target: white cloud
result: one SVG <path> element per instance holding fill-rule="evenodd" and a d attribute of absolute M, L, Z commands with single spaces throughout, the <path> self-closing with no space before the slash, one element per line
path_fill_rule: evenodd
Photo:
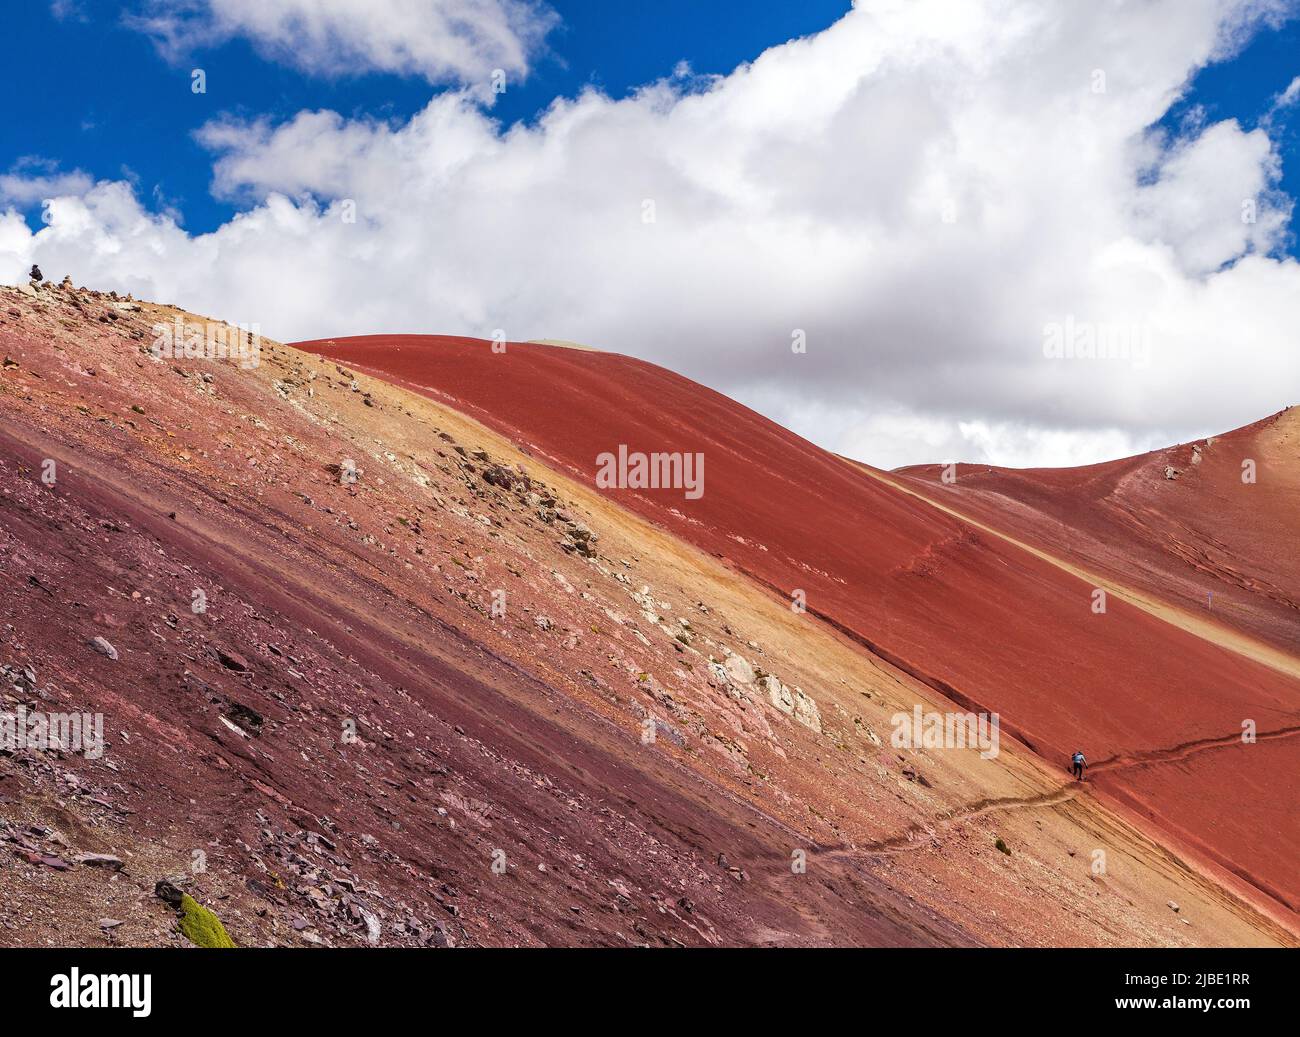
<path fill-rule="evenodd" d="M 1297 76 L 1290 82 L 1288 86 L 1278 98 L 1275 104 L 1274 109 L 1292 106 L 1300 99 L 1300 76 Z"/>
<path fill-rule="evenodd" d="M 1290 221 L 1291 205 L 1272 188 L 1281 176 L 1280 161 L 1267 134 L 1261 128 L 1245 134 L 1234 119 L 1209 126 L 1194 139 L 1180 142 L 1162 160 L 1158 182 L 1139 190 L 1135 208 L 1145 236 L 1172 245 L 1183 267 L 1194 273 L 1206 273 L 1251 251 L 1267 253 L 1283 245 Z"/>
<path fill-rule="evenodd" d="M 89 19 L 81 0 L 51 0 L 51 13 L 57 20 L 64 21 L 71 20 L 85 23 Z"/>
<path fill-rule="evenodd" d="M 219 121 L 200 135 L 215 156 L 214 189 L 246 210 L 212 234 L 188 236 L 169 219 L 144 210 L 125 184 L 99 184 L 52 206 L 53 224 L 17 242 L 0 234 L 0 278 L 14 279 L 32 260 L 88 283 L 188 305 L 289 339 L 380 330 L 566 338 L 644 357 L 698 378 L 753 405 L 822 444 L 886 466 L 941 459 L 1036 463 L 1089 460 L 1235 427 L 1283 407 L 1300 384 L 1300 265 L 1275 253 L 1290 212 L 1278 190 L 1279 160 L 1267 133 L 1228 122 L 1190 124 L 1172 141 L 1150 131 L 1203 64 L 1240 46 L 1247 29 L 1278 8 L 1245 0 L 1163 0 L 1123 5 L 960 0 L 878 0 L 861 4 L 828 31 L 778 47 L 711 83 L 678 76 L 618 102 L 594 92 L 556 102 L 535 125 L 500 127 L 468 92 L 442 94 L 406 123 L 346 119 L 334 112 L 305 112 L 284 123 Z M 1045 358 L 1048 329 L 1069 328 L 1106 341 L 1130 331 L 1143 349 L 1124 360 Z M 790 352 L 793 330 L 807 332 L 807 355 Z M 343 221 L 343 199 L 356 201 L 356 223 Z M 1242 222 L 1245 200 L 1256 202 L 1256 222 Z M 643 223 L 644 201 L 654 201 L 655 223 Z"/>
<path fill-rule="evenodd" d="M 55 162 L 34 156 L 26 156 L 15 162 L 8 173 L 0 174 L 0 204 L 26 209 L 39 205 L 46 199 L 62 195 L 74 195 L 84 193 L 93 185 L 93 179 L 81 169 L 62 173 Z"/>
<path fill-rule="evenodd" d="M 237 37 L 246 38 L 268 57 L 316 74 L 331 76 L 373 71 L 421 76 L 435 83 L 458 81 L 487 87 L 493 70 L 522 75 L 558 19 L 541 0 L 255 0 L 146 0 L 142 12 L 129 15 L 126 22 L 151 36 L 165 57 L 176 60 L 198 48 L 218 44 Z"/>

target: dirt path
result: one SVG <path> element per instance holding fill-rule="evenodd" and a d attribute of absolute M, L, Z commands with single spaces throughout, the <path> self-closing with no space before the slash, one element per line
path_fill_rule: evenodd
<path fill-rule="evenodd" d="M 1141 753 L 1125 754 L 1107 758 L 1089 767 L 1090 771 L 1102 771 L 1123 770 L 1179 761 L 1208 750 L 1241 744 L 1243 736 L 1239 733 L 1213 738 L 1200 739 L 1165 748 Z M 1255 741 L 1261 741 L 1295 737 L 1300 734 L 1300 725 L 1255 734 Z"/>
<path fill-rule="evenodd" d="M 1091 791 L 1085 781 L 1068 783 L 1050 791 L 1027 797 L 986 798 L 951 808 L 935 815 L 929 822 L 912 824 L 901 833 L 851 848 L 839 847 L 821 851 L 814 855 L 823 860 L 854 860 L 869 856 L 918 849 L 942 829 L 986 814 L 1054 806 L 1073 800 L 1081 792 Z M 1198 753 L 1241 743 L 1240 733 L 1217 738 L 1205 739 L 1141 753 L 1108 758 L 1088 768 L 1095 772 L 1113 772 L 1178 762 Z M 1257 734 L 1258 741 L 1300 736 L 1300 725 Z"/>
<path fill-rule="evenodd" d="M 900 834 L 865 844 L 854 850 L 840 849 L 829 851 L 825 856 L 834 859 L 850 859 L 917 849 L 925 844 L 923 837 L 929 838 L 937 835 L 939 830 L 990 813 L 1054 806 L 1074 799 L 1078 790 L 1070 786 L 1063 786 L 1052 791 L 1030 797 L 986 798 L 945 811 L 935 816 L 933 825 L 914 824 Z"/>

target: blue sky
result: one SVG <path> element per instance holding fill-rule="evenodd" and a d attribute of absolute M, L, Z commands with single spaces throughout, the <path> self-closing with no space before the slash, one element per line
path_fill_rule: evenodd
<path fill-rule="evenodd" d="M 420 77 L 373 73 L 327 79 L 263 60 L 243 38 L 197 52 L 191 61 L 176 67 L 161 59 L 149 37 L 121 24 L 122 4 L 95 2 L 57 18 L 50 3 L 31 0 L 6 11 L 6 62 L 0 76 L 8 96 L 27 98 L 34 103 L 14 105 L 0 132 L 0 172 L 26 156 L 58 161 L 63 169 L 80 168 L 98 178 L 137 177 L 141 194 L 176 209 L 191 232 L 207 232 L 230 218 L 234 208 L 210 196 L 210 156 L 191 136 L 205 121 L 224 113 L 287 119 L 301 109 L 328 108 L 349 116 L 407 119 L 426 105 L 433 88 Z M 589 84 L 615 96 L 667 75 L 684 59 L 697 74 L 726 73 L 775 44 L 826 28 L 850 9 L 847 0 L 757 0 L 657 0 L 653 3 L 616 3 L 605 0 L 552 0 L 562 20 L 525 82 L 504 92 L 493 113 L 505 122 L 531 119 L 557 96 L 572 96 Z M 208 94 L 193 95 L 189 78 L 192 67 L 203 67 L 208 74 Z"/>
<path fill-rule="evenodd" d="M 63 170 L 80 168 L 97 178 L 132 178 L 143 197 L 174 210 L 191 233 L 208 232 L 230 218 L 235 209 L 210 195 L 210 156 L 192 135 L 205 121 L 224 113 L 285 119 L 302 109 L 328 108 L 349 116 L 407 119 L 426 105 L 432 89 L 421 77 L 373 73 L 333 78 L 312 75 L 265 60 L 240 38 L 200 51 L 181 66 L 164 62 L 147 36 L 122 24 L 123 5 L 94 0 L 57 15 L 54 4 L 33 0 L 6 11 L 6 62 L 0 77 L 9 96 L 32 100 L 9 108 L 0 139 L 0 172 L 29 157 L 58 163 Z M 651 3 L 611 3 L 606 0 L 551 0 L 562 21 L 525 82 L 508 90 L 496 104 L 495 115 L 506 122 L 531 119 L 557 96 L 570 97 L 591 84 L 618 98 L 640 85 L 670 74 L 679 61 L 688 61 L 697 74 L 724 74 L 776 44 L 826 28 L 850 9 L 848 0 L 662 0 Z M 1261 32 L 1237 58 L 1205 68 L 1163 122 L 1175 128 L 1190 109 L 1203 107 L 1210 119 L 1235 118 L 1250 129 L 1300 71 L 1300 22 L 1291 21 L 1279 30 Z M 1300 196 L 1300 119 L 1294 118 L 1278 129 L 1284 159 L 1282 189 L 1293 197 Z M 208 94 L 195 96 L 189 89 L 189 73 L 197 65 L 208 71 Z"/>
<path fill-rule="evenodd" d="M 1207 122 L 1234 117 L 1247 129 L 1256 128 L 1275 100 L 1300 73 L 1300 21 L 1292 20 L 1276 30 L 1258 33 L 1243 51 L 1231 60 L 1209 65 L 1197 74 L 1186 96 L 1172 106 L 1162 125 L 1173 129 L 1195 109 L 1204 108 Z M 1276 120 L 1272 133 L 1282 157 L 1281 191 L 1294 198 L 1300 197 L 1300 118 L 1292 111 L 1290 117 Z M 1290 254 L 1300 256 L 1300 237 L 1293 233 L 1290 243 Z"/>

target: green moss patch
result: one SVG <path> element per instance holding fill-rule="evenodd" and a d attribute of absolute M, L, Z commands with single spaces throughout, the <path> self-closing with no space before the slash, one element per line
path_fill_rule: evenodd
<path fill-rule="evenodd" d="M 232 948 L 236 946 L 227 933 L 218 917 L 209 909 L 201 905 L 187 894 L 183 894 L 180 905 L 182 914 L 180 925 L 182 931 L 190 941 L 198 947 L 209 948 Z"/>

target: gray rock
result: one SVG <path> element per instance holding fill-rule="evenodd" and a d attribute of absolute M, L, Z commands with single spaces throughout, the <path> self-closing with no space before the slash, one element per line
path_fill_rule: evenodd
<path fill-rule="evenodd" d="M 74 858 L 76 863 L 92 867 L 100 867 L 115 871 L 121 871 L 124 865 L 121 859 L 112 855 L 92 853 L 81 853 Z"/>
<path fill-rule="evenodd" d="M 727 658 L 724 665 L 731 680 L 736 684 L 749 686 L 754 682 L 755 677 L 752 667 L 743 657 L 733 654 Z"/>
<path fill-rule="evenodd" d="M 424 942 L 426 946 L 445 948 L 455 947 L 455 943 L 451 936 L 441 926 L 435 926 L 425 939 Z"/>
<path fill-rule="evenodd" d="M 367 942 L 373 946 L 378 944 L 382 935 L 382 930 L 381 925 L 377 917 L 371 911 L 361 907 L 360 912 L 367 929 Z"/>
<path fill-rule="evenodd" d="M 219 662 L 227 668 L 242 673 L 251 672 L 251 667 L 248 661 L 241 655 L 236 652 L 215 646 L 214 651 Z"/>
<path fill-rule="evenodd" d="M 679 747 L 684 747 L 687 742 L 682 732 L 675 726 L 659 718 L 654 718 L 654 724 L 656 733 L 656 737 L 661 736 L 665 737 L 671 742 Z"/>
<path fill-rule="evenodd" d="M 794 691 L 794 712 L 796 720 L 817 733 L 822 731 L 820 712 L 814 700 L 800 689 L 796 687 Z"/>
<path fill-rule="evenodd" d="M 768 694 L 771 705 L 788 715 L 793 715 L 795 708 L 795 701 L 790 689 L 784 685 L 774 674 L 767 674 L 763 680 L 764 688 Z"/>
<path fill-rule="evenodd" d="M 109 642 L 101 636 L 95 636 L 89 643 L 96 651 L 114 661 L 118 660 L 119 654 L 116 648 Z"/>

